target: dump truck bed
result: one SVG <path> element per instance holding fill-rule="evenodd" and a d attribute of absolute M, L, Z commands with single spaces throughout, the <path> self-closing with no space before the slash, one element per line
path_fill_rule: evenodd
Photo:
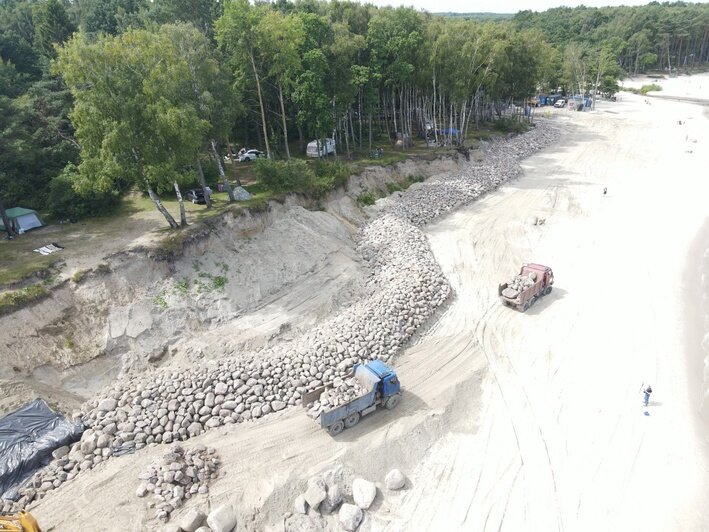
<path fill-rule="evenodd" d="M 322 411 L 319 416 L 319 423 L 321 427 L 326 428 L 356 412 L 361 412 L 375 403 L 377 390 L 376 385 L 380 378 L 369 369 L 364 366 L 358 366 L 352 376 L 356 377 L 360 384 L 364 389 L 369 391 L 355 398 L 336 407 Z M 308 404 L 319 400 L 322 393 L 328 389 L 332 388 L 332 384 L 327 384 L 303 395 L 301 402 L 303 407 L 306 409 Z"/>
<path fill-rule="evenodd" d="M 533 273 L 537 276 L 533 283 L 524 286 L 518 289 L 514 289 L 510 287 L 510 283 L 503 283 L 498 286 L 498 294 L 504 304 L 515 306 L 521 309 L 530 303 L 535 298 L 551 290 L 550 286 L 553 284 L 553 274 L 550 267 L 532 263 L 530 264 L 525 264 L 521 269 L 519 274 L 515 276 L 515 279 L 528 279 L 530 274 Z"/>

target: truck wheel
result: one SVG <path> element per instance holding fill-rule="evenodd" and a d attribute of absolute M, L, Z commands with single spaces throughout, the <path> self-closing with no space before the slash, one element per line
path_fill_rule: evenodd
<path fill-rule="evenodd" d="M 360 418 L 360 414 L 358 412 L 354 412 L 356 413 L 351 414 L 345 418 L 344 423 L 344 424 L 346 428 L 350 428 L 354 426 L 359 422 Z"/>
<path fill-rule="evenodd" d="M 340 420 L 335 423 L 328 428 L 328 431 L 331 436 L 335 436 L 342 432 L 344 430 L 344 426 L 345 426 L 342 420 Z"/>
<path fill-rule="evenodd" d="M 386 400 L 385 405 L 384 405 L 386 409 L 391 410 L 393 409 L 399 404 L 400 400 L 400 394 L 396 394 L 391 396 Z"/>
<path fill-rule="evenodd" d="M 523 305 L 521 310 L 523 311 L 521 312 L 525 312 L 529 309 L 530 305 L 529 301 L 526 301 Z"/>
<path fill-rule="evenodd" d="M 552 287 L 551 286 L 547 286 L 544 291 L 544 295 L 547 295 L 551 293 L 552 289 Z"/>

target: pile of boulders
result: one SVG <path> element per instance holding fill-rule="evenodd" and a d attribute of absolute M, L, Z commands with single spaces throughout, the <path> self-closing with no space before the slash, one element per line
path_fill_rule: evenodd
<path fill-rule="evenodd" d="M 366 511 L 370 510 L 380 490 L 375 483 L 361 478 L 354 478 L 350 484 L 342 474 L 342 469 L 336 469 L 319 476 L 313 477 L 308 481 L 305 491 L 296 498 L 293 505 L 293 511 L 286 514 L 280 526 L 272 526 L 267 530 L 327 530 L 342 529 L 348 531 L 355 531 L 364 520 Z M 406 480 L 400 470 L 394 469 L 385 476 L 384 487 L 389 491 L 399 490 L 404 487 Z"/>
<path fill-rule="evenodd" d="M 472 163 L 459 175 L 435 178 L 413 186 L 395 203 L 360 229 L 357 250 L 372 269 L 366 288 L 366 296 L 337 315 L 288 343 L 265 348 L 257 352 L 224 357 L 181 371 L 158 370 L 149 374 L 126 376 L 86 405 L 79 415 L 89 428 L 79 446 L 72 446 L 70 456 L 55 458 L 48 468 L 37 474 L 21 500 L 25 504 L 83 470 L 91 468 L 113 455 L 132 451 L 151 444 L 184 441 L 215 427 L 252 420 L 300 404 L 302 395 L 334 380 L 347 378 L 354 364 L 374 359 L 389 360 L 450 296 L 450 286 L 441 271 L 419 226 L 497 187 L 521 172 L 516 160 L 552 143 L 558 134 L 548 127 L 539 126 L 527 134 L 489 144 L 484 160 Z"/>
<path fill-rule="evenodd" d="M 544 122 L 539 122 L 536 128 L 526 134 L 504 139 L 495 139 L 487 144 L 484 159 L 471 162 L 460 174 L 452 176 L 438 176 L 421 183 L 414 184 L 395 203 L 387 203 L 387 210 L 417 226 L 421 226 L 457 207 L 471 202 L 483 194 L 498 188 L 503 183 L 520 176 L 522 171 L 517 161 L 535 152 L 552 144 L 559 136 L 559 132 Z"/>
<path fill-rule="evenodd" d="M 317 419 L 322 411 L 328 410 L 337 407 L 354 399 L 364 394 L 366 391 L 355 377 L 344 379 L 338 377 L 333 380 L 332 387 L 325 389 L 320 395 L 319 399 L 306 405 L 308 415 L 314 419 Z"/>
<path fill-rule="evenodd" d="M 522 292 L 532 286 L 536 283 L 537 275 L 535 272 L 531 272 L 526 275 L 517 275 L 507 282 L 507 287 L 502 291 L 502 295 L 513 300 Z"/>
<path fill-rule="evenodd" d="M 218 507 L 207 514 L 203 512 L 198 508 L 192 508 L 179 520 L 179 524 L 175 523 L 168 524 L 163 528 L 162 532 L 231 532 L 236 529 L 237 521 L 236 513 L 232 505 L 226 504 Z"/>
<path fill-rule="evenodd" d="M 48 466 L 34 474 L 19 491 L 20 497 L 17 502 L 4 501 L 0 508 L 4 512 L 8 512 L 25 507 L 33 501 L 42 499 L 49 492 L 57 488 L 65 482 L 74 478 L 79 472 L 90 469 L 112 456 L 113 451 L 110 445 L 112 441 L 110 435 L 88 429 L 83 433 L 80 441 L 74 443 L 70 446 L 63 446 L 52 452 L 52 459 Z"/>
<path fill-rule="evenodd" d="M 208 484 L 210 480 L 216 478 L 219 461 L 214 449 L 199 445 L 187 450 L 178 444 L 173 444 L 168 452 L 151 464 L 145 472 L 141 473 L 139 477 L 141 481 L 136 491 L 136 496 L 143 497 L 151 494 L 155 500 L 156 518 L 167 521 L 172 511 L 182 506 L 185 501 L 196 495 L 209 493 Z"/>

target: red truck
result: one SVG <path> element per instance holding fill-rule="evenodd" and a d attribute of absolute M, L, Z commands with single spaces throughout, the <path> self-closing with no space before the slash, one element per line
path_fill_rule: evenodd
<path fill-rule="evenodd" d="M 549 294 L 552 290 L 552 286 L 554 281 L 552 269 L 546 266 L 530 263 L 522 266 L 520 273 L 508 282 L 499 285 L 498 290 L 498 294 L 503 304 L 515 307 L 523 312 L 529 309 L 541 296 Z"/>

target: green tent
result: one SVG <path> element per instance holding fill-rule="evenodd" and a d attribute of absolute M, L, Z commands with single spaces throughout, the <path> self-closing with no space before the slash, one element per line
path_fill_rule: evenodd
<path fill-rule="evenodd" d="M 17 234 L 21 234 L 29 230 L 45 225 L 40 218 L 38 213 L 35 210 L 18 207 L 17 207 L 6 210 L 7 217 L 11 226 Z M 1 218 L 0 217 L 0 232 L 7 231 Z"/>

